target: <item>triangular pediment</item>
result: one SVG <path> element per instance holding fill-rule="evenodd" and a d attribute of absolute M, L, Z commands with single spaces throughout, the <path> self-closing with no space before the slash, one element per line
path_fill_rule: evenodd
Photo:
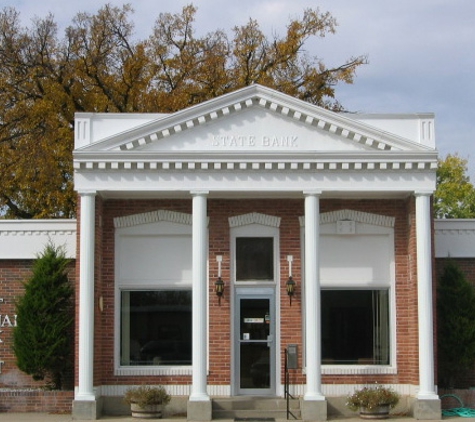
<path fill-rule="evenodd" d="M 179 153 L 207 152 L 215 154 L 224 153 L 251 153 L 346 152 L 353 153 L 429 151 L 428 147 L 352 119 L 344 115 L 332 112 L 258 85 L 253 85 L 184 110 L 143 123 L 117 134 L 83 147 L 76 151 L 98 152 L 121 152 Z"/>

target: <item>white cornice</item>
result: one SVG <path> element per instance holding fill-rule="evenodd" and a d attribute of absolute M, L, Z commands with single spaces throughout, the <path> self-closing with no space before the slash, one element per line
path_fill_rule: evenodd
<path fill-rule="evenodd" d="M 76 252 L 76 220 L 56 219 L 49 220 L 0 220 L 0 251 L 2 251 L 1 259 L 36 259 L 48 244 L 52 244 L 57 247 L 63 247 L 65 253 L 68 258 L 75 258 Z"/>
<path fill-rule="evenodd" d="M 237 157 L 229 158 L 208 157 L 208 159 L 170 157 L 162 156 L 162 158 L 156 159 L 144 155 L 140 157 L 102 158 L 76 159 L 74 163 L 74 170 L 83 172 L 95 171 L 166 171 L 233 171 L 237 170 L 248 171 L 287 171 L 291 170 L 306 171 L 375 171 L 435 171 L 437 167 L 436 156 L 421 158 L 414 157 L 398 158 L 385 157 L 371 158 L 366 157 L 362 158 L 351 156 L 327 158 L 314 158 L 310 156 L 293 159 L 285 155 L 255 159 L 251 156 L 241 158 Z"/>
<path fill-rule="evenodd" d="M 471 258 L 475 257 L 475 219 L 437 219 L 434 221 L 435 233 L 435 256 L 438 258 Z"/>
<path fill-rule="evenodd" d="M 107 138 L 97 144 L 90 145 L 76 150 L 78 152 L 90 150 L 108 150 L 117 148 L 123 151 L 131 151 L 175 134 L 182 133 L 186 131 L 252 107 L 263 108 L 298 121 L 303 125 L 307 125 L 336 135 L 376 151 L 412 150 L 419 151 L 429 151 L 433 149 L 412 141 L 360 122 L 338 113 L 332 112 L 259 85 L 252 85 L 222 96 L 149 122 L 132 129 Z"/>

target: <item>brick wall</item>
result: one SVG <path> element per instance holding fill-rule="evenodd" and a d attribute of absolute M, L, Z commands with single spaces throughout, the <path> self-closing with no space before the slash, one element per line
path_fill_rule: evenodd
<path fill-rule="evenodd" d="M 33 261 L 29 260 L 2 260 L 0 263 L 0 298 L 4 299 L 0 306 L 0 312 L 2 321 L 7 317 L 14 323 L 15 313 L 15 299 L 23 293 L 23 288 L 22 284 L 31 274 L 31 270 Z M 12 344 L 13 328 L 8 323 L 1 327 L 0 340 L 0 358 L 4 362 L 1 369 L 0 382 L 0 387 L 23 387 L 28 388 L 43 385 L 34 381 L 16 367 L 16 359 L 12 349 Z"/>
<path fill-rule="evenodd" d="M 450 261 L 454 262 L 458 267 L 464 274 L 466 278 L 471 284 L 475 286 L 475 258 L 438 258 L 436 261 L 436 273 L 437 279 L 441 275 L 447 262 Z"/>
<path fill-rule="evenodd" d="M 16 358 L 12 349 L 12 339 L 15 322 L 15 300 L 24 293 L 23 283 L 31 276 L 34 260 L 0 260 L 0 298 L 4 300 L 0 304 L 0 361 L 3 361 L 0 374 L 0 412 L 31 412 L 54 413 L 70 413 L 74 395 L 73 391 L 48 391 L 44 389 L 46 381 L 35 381 L 28 375 L 19 370 L 16 365 Z M 69 269 L 69 276 L 71 280 L 75 279 L 74 262 Z"/>
<path fill-rule="evenodd" d="M 281 343 L 283 348 L 288 344 L 297 344 L 299 348 L 299 366 L 301 366 L 302 340 L 302 310 L 300 282 L 302 278 L 300 240 L 300 228 L 297 217 L 304 215 L 304 200 L 287 200 L 208 200 L 209 229 L 210 239 L 209 261 L 210 289 L 209 293 L 210 313 L 210 357 L 209 384 L 229 385 L 231 381 L 231 329 L 229 270 L 230 246 L 228 217 L 255 212 L 281 217 L 280 236 L 280 281 Z M 414 199 L 404 200 L 321 200 L 320 209 L 321 213 L 342 209 L 349 209 L 396 217 L 395 230 L 395 247 L 396 269 L 398 374 L 379 376 L 323 376 L 323 383 L 381 382 L 418 384 L 417 271 L 416 265 L 415 212 Z M 97 197 L 96 239 L 95 344 L 95 385 L 144 383 L 191 384 L 191 378 L 186 376 L 166 377 L 117 377 L 113 375 L 114 327 L 114 218 L 162 209 L 188 213 L 192 212 L 191 200 L 117 200 L 104 201 Z M 15 298 L 23 292 L 22 282 L 30 276 L 33 260 L 0 260 L 0 326 L 0 360 L 4 362 L 1 368 L 0 379 L 0 392 L 0 411 L 70 411 L 73 392 L 51 392 L 34 390 L 45 383 L 34 381 L 16 367 L 14 355 L 11 348 L 15 309 L 14 304 Z M 288 273 L 287 255 L 293 255 L 293 275 L 298 285 L 291 307 L 285 289 Z M 214 281 L 217 277 L 218 266 L 215 255 L 223 255 L 222 276 L 226 283 L 225 293 L 220 304 L 214 292 Z M 473 259 L 454 259 L 470 281 L 475 284 L 475 264 Z M 79 296 L 79 258 L 75 267 L 70 269 L 70 278 L 76 280 L 76 328 L 78 324 Z M 291 371 L 291 383 L 305 383 L 305 378 L 301 371 Z M 444 259 L 437 259 L 434 266 L 434 273 L 439 274 L 444 264 Z M 475 385 L 475 372 L 467 377 L 467 385 Z M 99 303 L 102 299 L 103 311 L 99 310 Z M 76 346 L 79 333 L 76 329 Z"/>
<path fill-rule="evenodd" d="M 18 390 L 12 389 L 0 391 L 0 412 L 28 412 L 51 413 L 61 414 L 66 413 L 71 413 L 72 403 L 74 396 L 73 391 L 63 391 L 27 390 Z"/>
<path fill-rule="evenodd" d="M 304 201 L 299 199 L 291 200 L 217 200 L 209 199 L 208 206 L 210 244 L 209 259 L 210 288 L 209 292 L 210 314 L 210 363 L 208 383 L 218 385 L 229 385 L 231 378 L 231 321 L 229 295 L 229 272 L 230 246 L 228 217 L 254 212 L 282 217 L 280 229 L 280 279 L 281 299 L 280 307 L 281 317 L 281 343 L 283 348 L 290 343 L 299 345 L 300 354 L 302 350 L 302 305 L 299 287 L 290 305 L 285 289 L 288 272 L 287 254 L 294 255 L 293 269 L 294 277 L 298 282 L 302 279 L 300 249 L 300 230 L 298 217 L 304 215 Z M 323 376 L 323 383 L 344 383 L 377 382 L 418 384 L 417 278 L 415 252 L 415 204 L 413 198 L 406 200 L 321 200 L 320 209 L 322 213 L 342 209 L 349 209 L 395 217 L 395 241 L 397 313 L 397 355 L 398 373 L 394 375 L 365 376 L 361 375 Z M 103 297 L 103 310 L 96 313 L 95 383 L 100 385 L 141 383 L 150 382 L 168 384 L 190 384 L 190 376 L 157 377 L 115 376 L 113 372 L 114 334 L 114 218 L 162 209 L 188 213 L 192 212 L 191 200 L 109 200 L 102 202 L 99 198 L 97 202 L 96 237 L 97 243 L 96 258 L 96 310 L 99 298 Z M 223 255 L 222 276 L 227 283 L 225 293 L 219 304 L 214 291 L 214 281 L 217 275 L 216 255 Z M 305 383 L 305 376 L 299 371 L 293 371 L 291 383 Z"/>
<path fill-rule="evenodd" d="M 0 260 L 0 298 L 4 300 L 0 304 L 0 361 L 3 361 L 0 374 L 0 388 L 36 388 L 41 387 L 46 383 L 35 381 L 28 375 L 19 370 L 16 365 L 16 358 L 12 349 L 13 339 L 12 339 L 15 322 L 15 300 L 24 293 L 23 283 L 31 276 L 34 260 Z M 70 264 L 69 275 L 70 280 L 75 280 L 74 262 Z"/>

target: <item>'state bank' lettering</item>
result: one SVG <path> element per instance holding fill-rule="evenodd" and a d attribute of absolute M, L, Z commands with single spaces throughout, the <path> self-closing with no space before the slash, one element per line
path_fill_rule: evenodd
<path fill-rule="evenodd" d="M 297 141 L 299 137 L 295 136 L 262 136 L 258 137 L 251 135 L 217 135 L 212 137 L 212 146 L 217 147 L 274 147 L 278 148 L 285 147 L 294 148 L 298 147 Z"/>

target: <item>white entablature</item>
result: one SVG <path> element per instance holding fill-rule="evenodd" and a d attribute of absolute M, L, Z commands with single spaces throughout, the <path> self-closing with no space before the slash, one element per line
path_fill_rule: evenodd
<path fill-rule="evenodd" d="M 339 190 L 408 191 L 408 185 L 417 190 L 433 190 L 435 186 L 435 170 L 437 166 L 437 153 L 433 146 L 433 114 L 366 117 L 332 112 L 258 85 L 253 85 L 240 90 L 172 114 L 113 114 L 77 113 L 74 160 L 76 188 L 80 191 L 95 190 L 112 192 L 121 190 L 136 191 L 179 191 L 205 188 L 214 191 L 222 190 L 224 181 L 226 191 L 254 190 L 258 182 L 265 182 L 264 191 L 294 191 L 314 187 L 326 190 Z M 132 183 L 139 178 L 143 183 Z"/>

